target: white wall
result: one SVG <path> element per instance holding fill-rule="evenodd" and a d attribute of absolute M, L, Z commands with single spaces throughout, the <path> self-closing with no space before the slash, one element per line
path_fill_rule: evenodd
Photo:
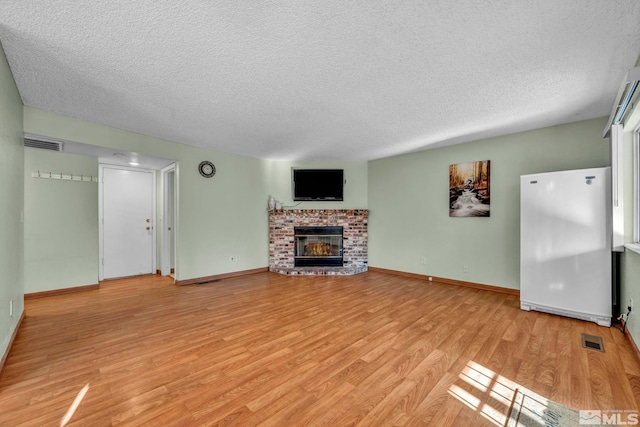
<path fill-rule="evenodd" d="M 519 175 L 532 173 L 605 166 L 609 165 L 608 144 L 601 137 L 606 120 L 601 118 L 458 145 L 373 161 L 369 163 L 369 265 L 389 269 L 510 288 L 519 289 Z M 487 218 L 449 218 L 449 194 L 448 168 L 450 164 L 480 160 L 491 160 L 491 216 Z M 422 256 L 426 257 L 426 264 L 419 263 Z M 468 266 L 468 272 L 463 271 L 464 264 Z"/>
<path fill-rule="evenodd" d="M 23 155 L 24 151 L 22 135 L 23 117 L 22 102 L 9 67 L 3 50 L 0 45 L 0 201 L 0 285 L 0 358 L 4 355 L 24 308 L 23 261 L 23 225 L 21 218 L 23 207 Z M 11 300 L 13 304 L 13 315 L 9 311 Z"/>

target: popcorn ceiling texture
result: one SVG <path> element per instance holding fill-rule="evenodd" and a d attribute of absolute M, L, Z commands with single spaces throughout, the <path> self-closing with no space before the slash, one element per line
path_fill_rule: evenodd
<path fill-rule="evenodd" d="M 25 105 L 173 141 L 258 158 L 290 160 L 365 160 L 608 115 L 625 71 L 634 66 L 640 52 L 640 2 L 636 0 L 465 0 L 271 1 L 267 2 L 158 0 L 48 1 L 3 0 L 0 4 L 0 38 Z"/>

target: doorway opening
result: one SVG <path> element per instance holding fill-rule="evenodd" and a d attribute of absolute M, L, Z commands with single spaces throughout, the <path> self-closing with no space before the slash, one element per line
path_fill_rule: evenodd
<path fill-rule="evenodd" d="M 177 277 L 177 229 L 178 207 L 177 163 L 172 163 L 157 170 L 100 163 L 99 168 L 99 280 L 150 274 Z"/>
<path fill-rule="evenodd" d="M 177 206 L 176 175 L 176 164 L 171 164 L 161 170 L 162 205 L 161 236 L 162 241 L 161 252 L 161 276 L 172 276 L 175 281 L 176 247 L 176 222 Z"/>

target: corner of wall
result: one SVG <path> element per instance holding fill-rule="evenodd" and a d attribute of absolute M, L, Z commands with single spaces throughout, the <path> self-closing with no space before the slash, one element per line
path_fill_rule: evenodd
<path fill-rule="evenodd" d="M 24 163 L 23 132 L 23 108 L 21 98 L 1 45 L 0 46 L 0 124 L 0 195 L 0 237 L 0 270 L 2 274 L 0 281 L 0 356 L 7 354 L 11 340 L 15 333 L 24 310 L 23 230 L 24 181 L 23 177 Z"/>

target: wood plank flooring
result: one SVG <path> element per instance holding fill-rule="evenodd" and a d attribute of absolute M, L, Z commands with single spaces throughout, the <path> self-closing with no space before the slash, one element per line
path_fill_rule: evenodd
<path fill-rule="evenodd" d="M 190 426 L 208 425 L 281 426 L 307 425 L 320 426 L 502 426 L 515 388 L 520 386 L 575 409 L 612 409 L 637 410 L 640 405 L 640 367 L 626 338 L 616 329 L 546 314 L 521 311 L 515 296 L 424 281 L 375 272 L 346 277 L 288 277 L 269 272 L 198 285 L 175 287 L 167 277 L 151 276 L 103 282 L 99 290 L 26 301 L 27 316 L 17 336 L 0 381 L 0 426 L 58 426 L 82 389 L 89 387 L 67 426 L 127 425 Z M 580 333 L 602 336 L 605 353 L 581 348 Z"/>

